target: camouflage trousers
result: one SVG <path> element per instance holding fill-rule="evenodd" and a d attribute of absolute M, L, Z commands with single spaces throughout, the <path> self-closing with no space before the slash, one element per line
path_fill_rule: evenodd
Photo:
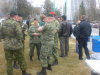
<path fill-rule="evenodd" d="M 34 50 L 36 46 L 38 58 L 39 59 L 41 47 L 41 43 L 30 43 L 30 51 L 29 56 L 34 56 Z"/>
<path fill-rule="evenodd" d="M 52 53 L 55 60 L 58 60 L 58 56 L 57 52 L 58 48 L 54 46 L 53 49 Z"/>
<path fill-rule="evenodd" d="M 14 58 L 18 61 L 18 65 L 19 64 L 22 71 L 25 71 L 26 69 L 26 64 L 23 52 L 23 50 L 14 50 L 16 51 L 9 50 L 5 50 L 5 56 L 7 63 L 7 74 L 9 75 L 13 75 L 13 66 L 12 66 L 14 59 L 13 57 L 16 57 Z"/>
<path fill-rule="evenodd" d="M 52 65 L 54 62 L 53 49 L 54 45 L 52 44 L 45 44 L 47 43 L 43 44 L 42 45 L 40 53 L 40 61 L 42 65 L 42 67 L 48 67 L 48 64 Z"/>
<path fill-rule="evenodd" d="M 22 41 L 23 45 L 23 49 L 22 49 L 24 53 L 24 48 L 25 50 L 24 46 L 25 48 L 24 40 Z M 15 56 L 13 56 L 14 62 L 17 62 L 17 60 Z"/>
<path fill-rule="evenodd" d="M 58 39 L 58 33 L 56 33 L 54 39 L 54 46 L 53 51 L 53 55 L 56 61 L 57 59 L 58 61 L 58 56 L 57 52 L 58 48 L 58 41 L 59 37 Z"/>

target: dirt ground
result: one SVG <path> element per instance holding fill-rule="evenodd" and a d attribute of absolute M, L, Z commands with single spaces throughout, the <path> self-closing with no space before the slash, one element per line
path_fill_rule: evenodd
<path fill-rule="evenodd" d="M 79 54 L 75 53 L 75 40 L 71 39 L 70 40 L 70 48 L 69 55 L 68 57 L 64 57 L 64 58 L 59 57 L 59 63 L 58 65 L 53 67 L 53 71 L 47 71 L 48 75 L 90 75 L 90 70 L 87 66 L 85 62 L 85 59 L 82 61 L 78 60 L 78 55 Z M 24 55 L 25 53 L 25 57 L 27 64 L 27 71 L 31 73 L 32 75 L 36 75 L 37 72 L 41 70 L 41 66 L 39 61 L 38 61 L 36 53 L 35 56 L 33 58 L 33 62 L 30 62 L 29 57 L 29 39 L 30 38 L 26 37 L 25 44 L 25 49 L 24 53 L 25 51 Z M 6 72 L 6 62 L 4 52 L 2 43 L 0 43 L 0 75 L 7 75 Z M 14 75 L 21 75 L 21 71 L 19 70 L 14 69 Z M 60 51 L 58 49 L 58 55 Z M 85 58 L 85 56 L 83 57 Z"/>

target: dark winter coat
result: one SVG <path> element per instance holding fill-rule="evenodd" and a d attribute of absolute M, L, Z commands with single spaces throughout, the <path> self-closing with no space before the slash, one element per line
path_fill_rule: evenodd
<path fill-rule="evenodd" d="M 71 24 L 66 22 L 67 21 L 63 21 L 61 24 L 60 30 L 59 33 L 59 37 L 70 37 L 72 33 L 72 25 Z"/>
<path fill-rule="evenodd" d="M 81 38 L 90 37 L 92 29 L 91 30 L 91 26 L 89 22 L 84 20 L 80 22 L 79 27 L 79 38 Z"/>

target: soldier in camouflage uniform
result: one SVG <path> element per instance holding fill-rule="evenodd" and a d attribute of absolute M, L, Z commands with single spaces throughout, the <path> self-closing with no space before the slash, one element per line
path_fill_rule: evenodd
<path fill-rule="evenodd" d="M 25 30 L 28 28 L 24 26 L 26 25 L 22 23 L 24 22 L 21 21 L 23 21 L 23 17 L 19 14 L 18 15 L 18 19 L 17 20 L 19 23 L 22 29 L 23 39 L 22 41 L 23 45 L 23 50 L 24 52 L 24 47 L 25 35 Z"/>
<path fill-rule="evenodd" d="M 10 14 L 10 18 L 6 20 L 5 21 L 2 26 L 3 26 L 3 33 L 2 33 L 4 38 L 3 39 L 5 53 L 5 57 L 7 61 L 7 74 L 9 75 L 13 75 L 13 69 L 12 64 L 14 59 L 12 58 L 15 57 L 16 58 L 19 64 L 22 71 L 22 75 L 32 75 L 26 72 L 26 65 L 23 52 L 23 46 L 22 42 L 23 38 L 22 34 L 22 30 L 19 23 L 17 22 L 15 16 L 17 15 L 16 12 L 11 12 Z"/>
<path fill-rule="evenodd" d="M 54 36 L 56 32 L 55 28 L 54 28 L 53 24 L 55 24 L 55 18 L 51 17 L 48 17 L 44 19 L 45 23 L 46 23 L 44 27 L 42 28 L 37 29 L 40 31 L 42 31 L 41 40 L 42 48 L 41 46 L 40 57 L 40 61 L 42 65 L 42 69 L 41 72 L 38 72 L 37 75 L 47 75 L 46 70 L 46 69 L 51 70 L 52 70 L 51 66 L 54 62 L 53 50 L 54 46 Z"/>
<path fill-rule="evenodd" d="M 34 52 L 35 46 L 37 48 L 37 52 L 38 58 L 39 59 L 40 54 L 41 44 L 40 37 L 41 35 L 40 34 L 42 33 L 38 32 L 37 28 L 38 29 L 39 28 L 39 24 L 37 20 L 35 18 L 34 20 L 34 24 L 30 26 L 29 30 L 30 40 L 30 54 L 29 52 L 30 56 L 29 54 L 31 62 L 32 60 L 33 55 L 34 57 Z"/>
<path fill-rule="evenodd" d="M 21 15 L 19 13 L 16 17 L 16 21 L 20 24 L 22 30 L 23 38 L 22 42 L 23 44 L 23 50 L 24 52 L 24 47 L 25 35 L 25 30 L 26 30 L 25 26 L 24 26 L 22 21 L 23 19 Z M 14 63 L 13 67 L 16 69 L 19 69 L 19 67 L 16 61 L 16 58 L 14 56 Z"/>

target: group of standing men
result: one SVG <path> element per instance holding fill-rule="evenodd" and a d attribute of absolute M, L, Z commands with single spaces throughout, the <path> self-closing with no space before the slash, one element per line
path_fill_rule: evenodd
<path fill-rule="evenodd" d="M 47 70 L 52 70 L 52 66 L 56 64 L 58 64 L 58 58 L 57 54 L 58 44 L 58 35 L 60 39 L 60 43 L 61 55 L 59 56 L 63 57 L 68 56 L 69 46 L 69 38 L 71 35 L 73 30 L 71 24 L 66 22 L 66 16 L 62 16 L 62 22 L 60 23 L 56 18 L 52 17 L 51 16 L 47 17 L 43 15 L 41 18 L 42 20 L 39 25 L 37 19 L 34 19 L 34 22 L 29 24 L 31 24 L 31 26 L 29 28 L 28 32 L 30 36 L 30 49 L 29 56 L 31 61 L 33 61 L 32 58 L 34 55 L 34 50 L 35 46 L 37 48 L 37 52 L 38 58 L 41 63 L 42 67 L 42 70 L 36 74 L 39 75 L 47 75 L 46 69 Z M 20 17 L 16 12 L 11 12 L 9 18 L 4 21 L 0 28 L 0 35 L 2 35 L 1 39 L 2 38 L 3 39 L 5 55 L 7 62 L 7 74 L 9 75 L 13 75 L 13 68 L 12 64 L 14 63 L 14 60 L 19 64 L 22 71 L 22 75 L 31 75 L 31 74 L 26 72 L 26 65 L 24 55 L 24 35 L 21 21 L 22 19 L 21 15 Z M 87 44 L 88 43 L 84 42 L 86 40 L 87 42 L 87 38 L 84 38 L 82 41 L 81 36 L 79 40 L 78 39 L 79 45 L 79 59 L 82 59 L 82 45 L 86 50 L 87 58 L 89 58 L 89 55 L 88 50 L 85 44 Z M 86 37 L 90 36 L 90 33 L 86 35 L 89 35 Z M 85 33 L 85 29 L 84 31 L 81 33 Z M 85 43 L 81 43 L 81 41 L 83 42 Z M 84 25 L 83 28 L 84 30 Z M 59 36 L 58 34 L 59 32 Z M 84 36 L 86 36 L 85 34 Z"/>
<path fill-rule="evenodd" d="M 61 23 L 62 25 L 61 27 L 59 22 L 56 18 L 49 16 L 50 17 L 43 16 L 41 17 L 45 17 L 43 19 L 44 25 L 45 23 L 44 27 L 42 24 L 42 27 L 39 27 L 39 25 L 36 19 L 35 19 L 33 24 L 32 22 L 33 26 L 32 24 L 29 29 L 30 39 L 30 59 L 32 62 L 32 57 L 34 54 L 33 55 L 34 51 L 34 48 L 36 45 L 38 58 L 40 60 L 42 67 L 42 68 L 41 72 L 38 72 L 37 75 L 47 75 L 46 70 L 46 69 L 51 70 L 52 70 L 52 66 L 58 64 L 58 58 L 57 54 L 58 46 L 58 34 L 59 32 L 59 37 L 62 38 L 61 41 L 61 49 L 62 49 L 61 53 L 61 57 L 67 56 L 68 54 L 68 49 L 70 48 L 66 47 L 66 45 L 69 46 L 68 43 L 69 38 L 68 38 L 71 34 L 72 33 L 72 29 L 71 25 L 66 22 L 66 16 L 62 16 L 62 18 L 63 22 Z M 69 29 L 66 29 L 67 28 Z M 67 41 L 64 41 L 65 40 Z"/>
<path fill-rule="evenodd" d="M 60 24 L 57 20 L 56 18 L 49 16 L 50 17 L 42 16 L 42 22 L 41 22 L 39 26 L 39 24 L 37 20 L 38 19 L 34 19 L 34 21 L 29 28 L 28 32 L 30 36 L 30 53 L 29 51 L 30 60 L 33 61 L 32 58 L 34 55 L 34 49 L 36 45 L 38 58 L 40 60 L 42 67 L 42 68 L 41 72 L 38 72 L 37 75 L 47 75 L 47 74 L 46 70 L 49 69 L 47 70 L 52 70 L 52 66 L 56 64 L 58 64 L 58 58 L 57 54 L 58 44 L 57 46 L 58 42 L 58 34 L 60 26 Z M 22 26 L 22 17 L 15 12 L 14 11 L 10 13 L 8 18 L 1 24 L 3 25 L 0 25 L 0 38 L 3 39 L 4 48 L 6 61 L 7 61 L 7 74 L 9 75 L 13 75 L 13 64 L 17 63 L 17 61 L 20 66 L 20 68 L 22 71 L 22 75 L 31 75 L 31 74 L 26 72 L 26 64 L 24 56 L 24 36 L 25 38 Z M 62 29 L 61 30 L 62 32 Z"/>

